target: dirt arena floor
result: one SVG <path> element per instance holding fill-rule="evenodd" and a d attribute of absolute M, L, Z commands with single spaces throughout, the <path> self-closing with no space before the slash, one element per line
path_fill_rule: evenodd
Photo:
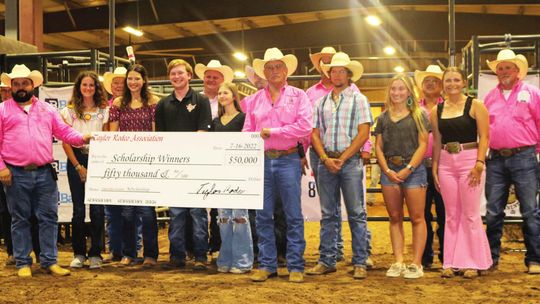
<path fill-rule="evenodd" d="M 471 280 L 460 277 L 445 280 L 440 277 L 441 265 L 436 261 L 433 269 L 426 271 L 424 278 L 413 280 L 385 278 L 385 271 L 392 261 L 392 256 L 387 222 L 369 222 L 373 237 L 373 259 L 376 267 L 368 272 L 368 278 L 364 280 L 352 280 L 350 258 L 350 234 L 346 225 L 344 231 L 348 261 L 339 263 L 337 273 L 317 277 L 307 276 L 304 284 L 289 284 L 286 269 L 279 269 L 279 277 L 271 279 L 264 283 L 254 283 L 249 280 L 249 275 L 218 274 L 214 264 L 206 272 L 193 272 L 189 263 L 184 270 L 166 270 L 160 267 L 146 271 L 139 266 L 119 268 L 114 263 L 105 265 L 102 269 L 95 271 L 85 269 L 72 271 L 71 276 L 59 278 L 50 276 L 39 270 L 39 265 L 33 265 L 34 277 L 30 279 L 17 278 L 15 266 L 5 267 L 6 252 L 0 250 L 0 303 L 158 303 L 371 303 L 540 303 L 540 275 L 534 276 L 525 273 L 526 269 L 523 263 L 523 252 L 516 251 L 525 247 L 515 229 L 507 229 L 505 236 L 499 270 L 488 275 Z M 306 268 L 314 265 L 318 260 L 319 223 L 311 222 L 305 225 L 307 247 L 305 252 Z M 168 258 L 168 244 L 166 229 L 160 229 L 160 252 L 159 263 L 164 264 Z M 72 255 L 70 244 L 59 247 L 59 263 L 64 266 L 69 265 Z M 372 215 L 384 215 L 384 206 L 376 206 L 369 209 Z M 406 222 L 407 243 L 411 244 L 410 225 Z M 410 254 L 410 245 L 406 248 Z"/>

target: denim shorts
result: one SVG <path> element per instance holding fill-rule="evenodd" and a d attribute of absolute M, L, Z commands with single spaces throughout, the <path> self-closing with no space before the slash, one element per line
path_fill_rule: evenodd
<path fill-rule="evenodd" d="M 407 178 L 403 183 L 397 184 L 391 181 L 385 173 L 381 174 L 381 179 L 380 183 L 384 186 L 399 186 L 402 188 L 412 188 L 427 187 L 427 174 L 425 166 L 422 164 L 416 168 Z M 406 168 L 406 165 L 396 166 L 389 162 L 388 165 L 391 170 L 398 172 L 404 168 Z"/>

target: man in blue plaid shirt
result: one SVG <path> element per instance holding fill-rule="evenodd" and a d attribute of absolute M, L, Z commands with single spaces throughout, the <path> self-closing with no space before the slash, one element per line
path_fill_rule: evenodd
<path fill-rule="evenodd" d="M 313 146 L 320 158 L 318 169 L 318 182 L 322 215 L 320 235 L 320 258 L 318 264 L 305 273 L 315 275 L 325 274 L 336 271 L 337 249 L 335 245 L 337 238 L 337 226 L 341 220 L 334 211 L 340 202 L 336 199 L 341 188 L 348 216 L 348 220 L 352 236 L 352 248 L 353 254 L 352 263 L 354 267 L 353 276 L 356 280 L 367 278 L 366 261 L 368 257 L 367 244 L 367 230 L 366 213 L 362 188 L 363 170 L 363 163 L 359 153 L 361 148 L 369 137 L 370 126 L 373 122 L 368 101 L 366 97 L 360 93 L 351 89 L 351 84 L 362 76 L 363 68 L 359 62 L 350 60 L 347 54 L 339 52 L 334 55 L 330 64 L 321 65 L 322 70 L 330 79 L 334 88 L 329 94 L 319 100 L 315 107 L 313 118 L 313 127 L 312 138 Z"/>

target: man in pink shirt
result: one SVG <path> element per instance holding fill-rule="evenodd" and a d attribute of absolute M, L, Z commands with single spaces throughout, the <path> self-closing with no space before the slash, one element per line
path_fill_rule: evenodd
<path fill-rule="evenodd" d="M 487 209 L 486 218 L 488 239 L 490 244 L 493 263 L 492 269 L 496 269 L 500 255 L 500 240 L 503 232 L 504 210 L 507 203 L 510 185 L 514 184 L 523 220 L 523 232 L 526 249 L 525 261 L 529 274 L 540 274 L 540 211 L 536 197 L 538 189 L 538 166 L 537 149 L 540 137 L 540 90 L 522 81 L 527 74 L 528 64 L 526 58 L 521 55 L 516 55 L 511 49 L 504 49 L 499 52 L 495 61 L 488 62 L 488 66 L 498 76 L 499 84 L 485 96 L 485 104 L 489 112 L 490 128 L 490 154 L 486 162 L 487 167 L 486 184 Z"/>
<path fill-rule="evenodd" d="M 304 224 L 301 207 L 301 162 L 297 147 L 297 143 L 309 135 L 312 128 L 312 107 L 305 92 L 287 84 L 287 77 L 293 73 L 297 66 L 297 58 L 293 55 L 284 55 L 278 48 L 266 49 L 263 59 L 254 59 L 253 66 L 256 74 L 268 81 L 268 86 L 254 94 L 253 98 L 247 105 L 246 118 L 243 131 L 250 132 L 259 132 L 264 141 L 265 148 L 264 197 L 263 210 L 257 210 L 256 224 L 258 236 L 259 256 L 259 270 L 250 278 L 254 281 L 259 282 L 266 281 L 269 277 L 277 276 L 277 258 L 273 218 L 275 198 L 275 193 L 279 193 L 282 201 L 287 223 L 287 266 L 289 273 L 289 281 L 298 283 L 303 282 L 305 240 L 304 235 Z"/>
<path fill-rule="evenodd" d="M 428 269 L 432 267 L 434 257 L 433 244 L 434 232 L 431 224 L 433 219 L 433 216 L 431 211 L 433 202 L 435 202 L 435 207 L 437 218 L 437 234 L 439 241 L 439 251 L 438 258 L 442 265 L 443 261 L 444 236 L 445 218 L 445 209 L 442 197 L 435 187 L 432 171 L 432 156 L 433 136 L 430 131 L 428 141 L 428 147 L 424 156 L 424 164 L 426 168 L 428 185 L 426 192 L 425 217 L 427 232 L 426 244 L 422 258 L 422 265 L 424 269 Z M 443 72 L 438 65 L 429 65 L 425 71 L 415 71 L 414 78 L 417 85 L 422 91 L 424 97 L 420 99 L 419 103 L 429 117 L 431 110 L 438 104 L 444 101 L 441 95 L 442 91 L 442 80 Z"/>
<path fill-rule="evenodd" d="M 85 137 L 73 129 L 64 122 L 55 108 L 33 96 L 33 90 L 43 82 L 43 77 L 39 71 L 30 71 L 25 65 L 16 65 L 10 74 L 5 73 L 1 74 L 1 81 L 11 85 L 12 98 L 0 104 L 0 180 L 4 186 L 9 210 L 12 216 L 12 237 L 16 264 L 19 277 L 32 277 L 31 271 L 32 259 L 30 255 L 32 248 L 30 225 L 30 219 L 33 212 L 37 216 L 41 249 L 40 258 L 41 267 L 54 275 L 61 276 L 69 275 L 70 271 L 60 267 L 57 263 L 57 213 L 58 209 L 56 176 L 56 172 L 50 164 L 53 160 L 52 149 L 52 135 L 71 145 L 81 145 L 89 143 L 91 137 L 88 133 Z"/>

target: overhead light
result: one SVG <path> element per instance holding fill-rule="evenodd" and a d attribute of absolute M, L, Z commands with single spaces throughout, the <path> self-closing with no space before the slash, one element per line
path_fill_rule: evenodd
<path fill-rule="evenodd" d="M 246 61 L 248 59 L 247 55 L 241 52 L 235 52 L 233 55 L 234 57 L 240 61 Z"/>
<path fill-rule="evenodd" d="M 383 52 L 387 55 L 394 55 L 396 53 L 396 49 L 394 47 L 390 46 L 387 46 L 383 48 Z"/>
<path fill-rule="evenodd" d="M 246 76 L 247 75 L 243 72 L 238 70 L 234 72 L 234 76 L 238 78 L 245 78 Z"/>
<path fill-rule="evenodd" d="M 401 66 L 399 65 L 395 67 L 394 66 L 394 71 L 398 73 L 402 73 L 406 70 Z"/>
<path fill-rule="evenodd" d="M 378 26 L 382 23 L 381 19 L 377 16 L 373 15 L 368 15 L 370 16 L 365 17 L 365 21 L 372 26 Z"/>
<path fill-rule="evenodd" d="M 139 37 L 143 36 L 143 32 L 140 30 L 134 28 L 130 26 L 127 26 L 123 28 L 124 31 L 128 33 L 136 36 Z"/>

